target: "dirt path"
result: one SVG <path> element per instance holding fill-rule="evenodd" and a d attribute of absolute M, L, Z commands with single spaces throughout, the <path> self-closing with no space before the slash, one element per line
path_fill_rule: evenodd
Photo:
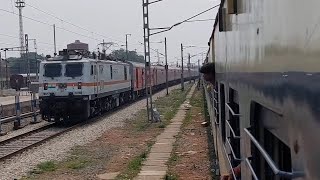
<path fill-rule="evenodd" d="M 175 144 L 170 160 L 168 164 L 169 168 L 166 179 L 171 180 L 181 179 L 182 180 L 211 180 L 212 178 L 210 170 L 210 165 L 208 143 L 207 132 L 207 128 L 202 126 L 201 123 L 205 121 L 203 113 L 203 97 L 201 91 L 196 91 L 190 101 L 190 103 L 192 106 L 188 112 L 183 125 L 180 133 Z"/>

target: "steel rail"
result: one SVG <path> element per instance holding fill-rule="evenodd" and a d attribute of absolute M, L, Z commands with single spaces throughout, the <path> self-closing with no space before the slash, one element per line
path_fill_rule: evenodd
<path fill-rule="evenodd" d="M 11 117 L 7 117 L 0 119 L 0 123 L 8 123 L 14 121 L 16 118 L 16 116 L 9 116 Z M 27 113 L 23 114 L 22 113 L 21 118 L 28 118 L 33 116 L 34 114 L 34 112 L 29 112 Z M 41 111 L 37 110 L 36 113 L 36 115 L 39 115 L 39 112 Z"/>

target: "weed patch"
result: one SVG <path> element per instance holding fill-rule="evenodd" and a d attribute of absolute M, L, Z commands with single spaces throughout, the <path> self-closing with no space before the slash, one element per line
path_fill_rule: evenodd
<path fill-rule="evenodd" d="M 42 173 L 55 171 L 57 168 L 57 164 L 55 162 L 51 161 L 48 161 L 41 163 L 37 165 L 36 169 L 35 169 L 30 173 L 35 174 L 42 174 Z"/>

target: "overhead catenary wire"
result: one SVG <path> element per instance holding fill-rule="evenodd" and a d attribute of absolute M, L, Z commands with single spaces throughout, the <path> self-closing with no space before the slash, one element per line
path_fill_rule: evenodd
<path fill-rule="evenodd" d="M 50 16 L 62 22 L 70 25 L 80 29 L 84 31 L 86 31 L 93 34 L 97 35 L 101 37 L 103 37 L 110 40 L 119 42 L 124 43 L 124 41 L 117 40 L 103 35 L 99 33 L 97 33 L 88 29 L 75 24 L 59 17 L 52 14 L 41 9 L 34 6 L 29 3 L 27 3 L 25 4 L 29 6 L 27 7 L 30 7 L 41 12 Z"/>
<path fill-rule="evenodd" d="M 190 20 L 185 22 L 191 22 L 189 23 L 194 22 L 202 22 L 213 21 L 216 19 L 199 19 L 195 20 Z"/>
<path fill-rule="evenodd" d="M 3 36 L 8 37 L 14 39 L 19 39 L 19 37 L 11 35 L 4 34 L 0 33 L 0 36 Z M 54 44 L 40 41 L 37 41 L 38 44 L 43 44 L 47 45 L 54 46 Z M 62 45 L 57 45 L 60 46 Z"/>
<path fill-rule="evenodd" d="M 29 3 L 26 3 L 28 6 L 53 18 L 56 19 L 61 22 L 72 26 L 87 32 L 92 33 L 90 34 L 99 36 L 119 42 L 123 43 L 125 41 L 123 41 L 112 39 L 103 35 L 99 33 L 94 32 L 86 28 L 82 27 L 64 19 L 57 16 L 52 13 L 48 12 Z M 195 15 L 185 20 L 175 24 L 171 27 L 169 28 L 173 29 L 172 28 L 181 24 L 185 22 L 189 22 L 206 21 L 204 20 L 191 20 L 213 9 L 218 6 L 219 5 L 217 5 Z M 97 41 L 101 41 L 101 39 L 98 39 L 92 36 L 83 34 L 66 28 L 58 26 L 56 26 L 56 28 L 70 33 L 74 34 L 91 39 Z M 26 16 L 22 16 L 25 18 L 32 21 L 45 25 L 52 27 L 52 24 L 38 19 Z M 13 11 L 11 12 L 5 9 L 0 9 L 0 11 L 1 11 L 12 14 L 18 16 L 18 14 Z M 140 43 L 140 44 L 135 43 L 136 46 L 137 45 L 142 46 L 144 45 Z M 52 45 L 48 43 L 43 43 L 39 42 L 41 44 L 43 44 Z M 165 31 L 170 30 L 165 28 L 164 27 Z M 153 48 L 152 51 L 156 52 Z M 129 44 L 134 44 L 134 43 L 129 42 L 131 43 Z M 163 53 L 159 53 L 162 55 L 163 55 Z M 207 19 L 208 21 L 211 19 Z"/>
<path fill-rule="evenodd" d="M 13 13 L 14 11 L 14 4 L 13 0 L 11 0 L 11 7 Z"/>
<path fill-rule="evenodd" d="M 93 35 L 96 35 L 113 41 L 121 43 L 124 43 L 124 41 L 119 40 L 108 37 L 96 32 L 92 31 L 88 29 L 75 24 L 59 17 L 51 13 L 45 11 L 29 3 L 25 3 L 30 7 L 56 19 L 64 23 L 68 24 L 84 31 L 86 31 Z M 98 41 L 102 41 L 99 39 L 97 39 L 80 33 L 73 31 L 67 29 L 63 27 L 56 26 L 57 29 L 59 29 L 75 34 L 91 39 Z M 40 23 L 45 25 L 52 26 L 52 25 L 46 22 L 41 21 L 31 17 L 23 16 L 24 18 Z M 10 11 L 4 9 L 0 9 L 0 11 L 2 11 L 13 14 L 18 16 L 18 14 L 14 12 L 10 12 Z M 131 42 L 130 44 L 132 44 Z M 137 43 L 136 45 L 138 45 Z M 140 47 L 140 44 L 139 45 Z"/>
<path fill-rule="evenodd" d="M 160 28 L 154 28 L 149 30 L 156 30 L 165 29 L 160 31 L 153 33 L 151 33 L 150 36 L 162 33 L 168 31 L 169 31 L 175 27 L 180 25 L 193 19 L 205 13 L 214 9 L 215 8 L 220 7 L 220 3 L 219 5 L 216 5 L 210 8 L 195 15 L 182 21 L 175 24 L 170 27 Z"/>
<path fill-rule="evenodd" d="M 13 45 L 11 46 L 16 46 L 17 44 L 8 43 L 2 42 L 0 42 L 0 44 L 5 45 L 11 45 L 9 46 Z"/>
<path fill-rule="evenodd" d="M 79 33 L 73 31 L 57 26 L 55 27 L 58 29 L 62 29 L 60 30 L 66 31 L 71 33 L 76 34 L 80 36 L 82 36 L 93 40 L 100 41 L 99 39 L 93 38 L 89 36 Z M 52 24 L 47 23 L 49 22 L 44 22 L 30 17 L 23 15 L 23 17 L 29 20 L 45 25 L 52 27 Z M 17 13 L 9 11 L 4 9 L 0 9 L 0 11 L 6 12 L 12 14 L 19 16 Z"/>

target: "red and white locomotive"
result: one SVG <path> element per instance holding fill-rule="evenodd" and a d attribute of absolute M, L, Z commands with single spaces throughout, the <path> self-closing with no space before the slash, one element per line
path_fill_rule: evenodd
<path fill-rule="evenodd" d="M 53 119 L 56 121 L 74 119 L 84 120 L 90 117 L 110 110 L 123 104 L 131 101 L 146 94 L 145 81 L 144 77 L 145 69 L 144 64 L 131 62 L 122 62 L 107 60 L 104 58 L 97 57 L 94 53 L 90 54 L 88 50 L 88 45 L 76 41 L 76 43 L 70 44 L 66 50 L 59 52 L 59 56 L 54 57 L 42 62 L 40 66 L 39 89 L 40 109 L 43 119 L 50 121 Z M 157 90 L 166 87 L 166 82 L 165 67 L 161 66 L 151 66 L 151 78 L 153 89 Z M 170 85 L 179 83 L 181 79 L 181 70 L 177 68 L 169 68 L 168 73 L 168 80 Z M 195 68 L 189 71 L 185 69 L 185 80 L 192 79 L 198 77 L 198 72 Z"/>

